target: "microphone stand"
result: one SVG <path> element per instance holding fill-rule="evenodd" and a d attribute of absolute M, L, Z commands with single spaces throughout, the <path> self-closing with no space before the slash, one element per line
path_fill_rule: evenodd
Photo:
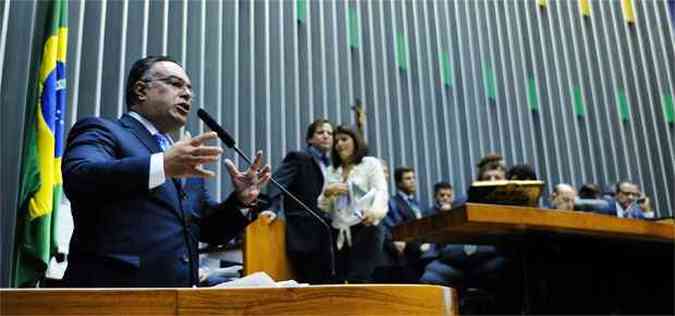
<path fill-rule="evenodd" d="M 336 274 L 335 267 L 335 255 L 333 247 L 334 245 L 332 233 L 330 226 L 324 219 L 309 207 L 293 194 L 287 190 L 284 186 L 277 182 L 274 178 L 270 177 L 270 181 L 280 190 L 287 196 L 291 198 L 295 202 L 301 206 L 305 211 L 309 213 L 317 219 L 326 229 L 328 237 L 329 243 L 330 259 L 331 277 L 334 278 Z M 249 157 L 244 153 L 233 142 L 232 146 L 228 146 L 235 150 L 241 158 L 245 160 L 250 167 L 253 164 Z"/>

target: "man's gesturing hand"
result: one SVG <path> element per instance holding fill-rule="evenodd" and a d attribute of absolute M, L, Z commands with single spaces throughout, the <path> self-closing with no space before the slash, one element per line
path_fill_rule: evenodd
<path fill-rule="evenodd" d="M 207 177 L 213 176 L 214 172 L 202 168 L 201 164 L 217 161 L 222 153 L 222 148 L 215 146 L 208 146 L 204 144 L 209 140 L 217 139 L 217 134 L 214 132 L 208 132 L 193 138 L 187 137 L 176 143 L 170 148 L 164 152 L 164 170 L 167 178 Z"/>
<path fill-rule="evenodd" d="M 262 169 L 262 152 L 258 151 L 252 165 L 244 172 L 239 171 L 232 161 L 228 159 L 225 162 L 229 173 L 231 177 L 233 186 L 241 204 L 248 205 L 254 204 L 259 194 L 262 187 L 268 182 L 271 177 L 271 169 L 269 165 L 267 165 Z"/>

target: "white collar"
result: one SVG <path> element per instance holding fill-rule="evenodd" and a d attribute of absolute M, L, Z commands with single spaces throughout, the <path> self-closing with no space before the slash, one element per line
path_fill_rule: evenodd
<path fill-rule="evenodd" d="M 148 120 L 143 117 L 138 113 L 133 111 L 129 111 L 128 114 L 135 119 L 141 123 L 151 135 L 154 135 L 160 133 L 158 129 Z"/>

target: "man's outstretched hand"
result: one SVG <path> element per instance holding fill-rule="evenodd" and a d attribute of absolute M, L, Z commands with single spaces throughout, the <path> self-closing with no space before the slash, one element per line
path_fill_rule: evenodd
<path fill-rule="evenodd" d="M 216 132 L 209 132 L 200 135 L 193 138 L 188 135 L 176 143 L 164 152 L 164 165 L 165 175 L 169 178 L 210 177 L 214 175 L 214 172 L 203 168 L 201 164 L 217 161 L 222 153 L 222 148 L 215 146 L 209 146 L 205 144 L 208 140 L 217 139 Z"/>
<path fill-rule="evenodd" d="M 228 159 L 225 162 L 232 181 L 233 186 L 239 200 L 244 205 L 252 205 L 256 200 L 261 190 L 271 177 L 271 167 L 267 164 L 263 169 L 262 164 L 262 151 L 257 151 L 253 164 L 244 172 L 239 171 L 232 161 Z"/>

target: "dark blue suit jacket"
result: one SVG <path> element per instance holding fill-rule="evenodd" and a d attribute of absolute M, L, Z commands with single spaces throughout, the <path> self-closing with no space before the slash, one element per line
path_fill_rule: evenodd
<path fill-rule="evenodd" d="M 183 185 L 176 179 L 168 179 L 159 187 L 148 190 L 150 155 L 161 151 L 159 146 L 141 123 L 127 114 L 118 120 L 110 120 L 99 118 L 86 118 L 74 125 L 69 134 L 62 167 L 65 193 L 71 202 L 74 226 L 64 283 L 69 286 L 86 287 L 171 287 L 190 286 L 197 283 L 198 256 L 197 252 L 198 242 L 221 243 L 228 241 L 243 229 L 249 221 L 241 214 L 238 201 L 233 193 L 224 203 L 219 204 L 212 200 L 205 188 L 203 179 L 195 178 L 187 179 Z"/>
<path fill-rule="evenodd" d="M 610 198 L 606 199 L 607 203 L 607 208 L 597 210 L 596 212 L 602 214 L 610 215 L 614 216 L 618 216 L 617 202 L 616 199 Z M 640 219 L 645 219 L 643 212 L 637 207 L 629 207 L 629 209 L 625 211 L 624 218 Z"/>

